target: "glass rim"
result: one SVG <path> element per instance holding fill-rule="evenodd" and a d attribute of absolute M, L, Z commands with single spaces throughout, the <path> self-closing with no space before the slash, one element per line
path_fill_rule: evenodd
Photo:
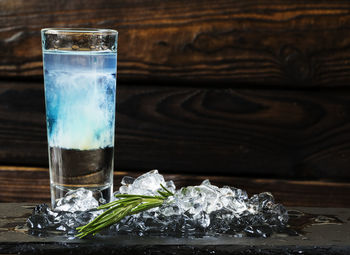
<path fill-rule="evenodd" d="M 82 33 L 85 34 L 100 34 L 115 35 L 119 34 L 117 30 L 110 29 L 92 28 L 44 28 L 40 31 L 44 34 L 78 34 Z"/>

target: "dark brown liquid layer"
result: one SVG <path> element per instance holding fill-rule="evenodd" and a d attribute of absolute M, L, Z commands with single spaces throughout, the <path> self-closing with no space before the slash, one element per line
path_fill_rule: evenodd
<path fill-rule="evenodd" d="M 96 186 L 102 186 L 111 182 L 111 176 L 113 169 L 113 162 L 114 148 L 108 147 L 101 149 L 85 150 L 65 149 L 57 147 L 50 147 L 51 179 L 55 184 L 66 186 L 74 185 L 79 186 L 89 185 Z"/>

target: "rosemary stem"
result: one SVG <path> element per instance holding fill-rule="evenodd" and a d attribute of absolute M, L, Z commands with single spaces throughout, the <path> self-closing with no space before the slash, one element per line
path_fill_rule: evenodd
<path fill-rule="evenodd" d="M 103 213 L 87 224 L 76 228 L 79 233 L 75 237 L 83 238 L 89 235 L 94 235 L 104 229 L 114 224 L 120 222 L 124 217 L 128 216 L 142 212 L 147 210 L 161 206 L 165 200 L 170 196 L 173 196 L 174 194 L 161 184 L 162 190 L 158 191 L 159 195 L 155 196 L 140 195 L 126 194 L 118 194 L 114 196 L 120 199 L 100 206 L 96 209 L 107 209 Z"/>

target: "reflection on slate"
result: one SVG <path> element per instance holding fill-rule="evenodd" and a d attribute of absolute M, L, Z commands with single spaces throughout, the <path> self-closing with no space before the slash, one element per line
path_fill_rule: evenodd
<path fill-rule="evenodd" d="M 104 254 L 220 254 L 318 254 L 350 254 L 350 236 L 345 233 L 350 233 L 350 224 L 349 220 L 350 208 L 309 208 L 305 207 L 289 208 L 292 228 L 302 230 L 302 236 L 291 236 L 278 234 L 267 238 L 236 238 L 226 235 L 214 237 L 190 238 L 158 237 L 154 236 L 142 237 L 124 235 L 109 237 L 96 236 L 95 238 L 87 240 L 69 240 L 64 236 L 51 235 L 44 237 L 37 237 L 29 235 L 20 226 L 24 226 L 28 216 L 32 211 L 34 207 L 27 204 L 3 204 L 0 209 L 0 230 L 0 253 L 54 254 L 63 254 L 70 252 L 77 254 L 97 254 L 103 250 Z"/>

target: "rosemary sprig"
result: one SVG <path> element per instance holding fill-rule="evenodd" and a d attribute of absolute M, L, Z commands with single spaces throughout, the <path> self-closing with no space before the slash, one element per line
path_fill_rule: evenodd
<path fill-rule="evenodd" d="M 161 184 L 162 191 L 157 191 L 159 194 L 159 196 L 132 195 L 130 194 L 118 194 L 114 196 L 121 199 L 100 206 L 96 209 L 108 209 L 89 223 L 83 226 L 76 228 L 78 231 L 77 237 L 82 238 L 92 234 L 93 235 L 101 231 L 101 230 L 121 221 L 124 217 L 142 212 L 162 205 L 165 199 L 175 194 L 171 192 Z"/>

